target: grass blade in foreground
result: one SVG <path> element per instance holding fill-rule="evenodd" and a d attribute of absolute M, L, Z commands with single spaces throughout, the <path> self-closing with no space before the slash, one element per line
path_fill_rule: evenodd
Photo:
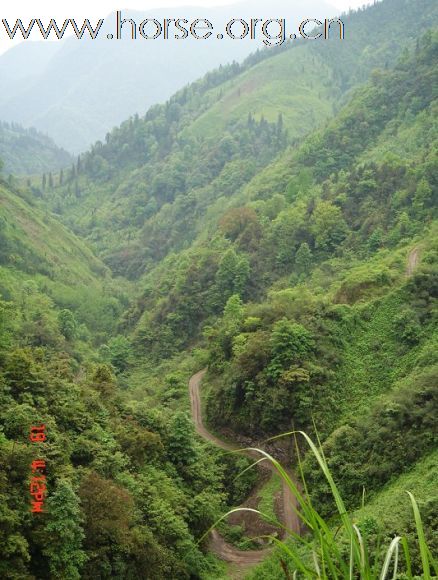
<path fill-rule="evenodd" d="M 384 560 L 380 570 L 369 563 L 381 558 L 379 554 L 370 552 L 358 526 L 353 524 L 328 466 L 327 461 L 307 434 L 299 432 L 306 440 L 329 484 L 342 526 L 336 526 L 335 522 L 324 520 L 312 505 L 304 482 L 305 495 L 301 493 L 282 465 L 263 450 L 253 449 L 271 462 L 285 482 L 296 495 L 301 512 L 300 516 L 306 523 L 308 531 L 307 536 L 300 537 L 292 533 L 288 540 L 272 539 L 273 543 L 288 557 L 293 577 L 307 579 L 320 578 L 324 580 L 344 580 L 348 578 L 366 580 L 395 580 L 402 571 L 408 579 L 412 579 L 412 562 L 406 537 L 397 536 L 392 540 L 384 556 Z M 421 558 L 421 573 L 424 580 L 430 580 L 430 563 L 435 566 L 426 542 L 421 516 L 415 498 L 408 492 L 412 503 L 417 531 Z M 405 570 L 399 570 L 399 561 L 400 543 L 403 548 Z M 350 546 L 350 550 L 345 550 L 345 545 Z"/>

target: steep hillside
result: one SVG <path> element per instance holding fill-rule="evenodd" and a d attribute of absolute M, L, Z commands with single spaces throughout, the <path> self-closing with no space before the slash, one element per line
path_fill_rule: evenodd
<path fill-rule="evenodd" d="M 0 123 L 0 159 L 2 159 L 4 165 L 3 170 L 6 174 L 21 175 L 33 175 L 57 171 L 72 164 L 73 159 L 69 153 L 59 147 L 49 138 L 33 129 L 25 129 L 18 124 Z"/>
<path fill-rule="evenodd" d="M 381 248 L 389 249 L 422 233 L 431 218 L 430 213 L 434 205 L 435 185 L 433 152 L 436 138 L 434 130 L 422 131 L 434 114 L 434 78 L 430 60 L 417 63 L 415 53 L 405 66 L 402 62 L 394 73 L 375 79 L 325 131 L 310 138 L 301 146 L 263 171 L 238 195 L 233 196 L 228 211 L 226 201 L 220 200 L 215 207 L 215 229 L 205 229 L 194 246 L 178 254 L 172 254 L 144 277 L 144 293 L 138 308 L 129 313 L 128 320 L 135 321 L 144 310 L 143 319 L 137 333 L 147 348 L 164 355 L 189 343 L 204 321 L 220 312 L 233 290 L 247 300 L 258 299 L 274 281 L 292 273 L 295 284 L 302 272 L 295 272 L 296 254 L 302 245 L 303 261 L 319 264 L 330 258 L 339 260 L 339 268 L 356 264 L 364 286 L 373 284 L 373 274 L 366 267 L 360 273 L 360 263 Z M 336 295 L 339 302 L 356 301 L 362 294 L 346 279 Z M 415 147 L 398 158 L 392 151 L 407 147 L 405 139 L 408 130 L 416 136 Z M 321 272 L 322 279 L 318 283 L 323 288 L 332 281 Z M 395 125 L 400 128 L 400 139 L 390 129 Z M 435 49 L 431 48 L 425 59 L 433 59 Z M 378 106 L 379 102 L 392 103 L 387 108 Z M 330 156 L 325 151 L 327 142 L 331 143 Z M 404 264 L 398 269 L 403 273 Z"/>
<path fill-rule="evenodd" d="M 208 329 L 211 378 L 207 410 L 212 425 L 262 437 L 296 428 L 312 432 L 315 424 L 323 443 L 323 451 L 348 508 L 360 507 L 364 488 L 370 504 L 358 520 L 377 553 L 380 533 L 389 536 L 388 526 L 410 534 L 411 546 L 416 545 L 407 505 L 394 512 L 408 472 L 417 470 L 436 447 L 436 374 L 437 227 L 436 222 L 437 191 L 436 172 L 437 134 L 432 121 L 436 111 L 437 61 L 437 34 L 425 36 L 411 55 L 404 58 L 391 74 L 375 75 L 372 83 L 357 93 L 352 102 L 326 129 L 313 136 L 277 166 L 287 168 L 270 193 L 265 189 L 261 196 L 256 181 L 247 192 L 260 223 L 263 210 L 282 182 L 288 206 L 275 217 L 250 260 L 251 272 L 267 269 L 274 260 L 282 275 L 262 303 L 244 305 L 236 295 L 228 299 L 222 321 Z M 325 516 L 333 516 L 334 506 L 328 485 L 313 457 L 307 456 L 303 469 L 313 502 Z M 424 520 L 434 522 L 433 494 L 412 474 L 409 489 L 420 495 Z M 279 563 L 263 565 L 257 578 L 281 578 Z M 312 177 L 300 187 L 299 179 L 305 167 Z M 251 292 L 249 282 L 240 295 L 248 300 Z M 433 550 L 433 522 L 428 529 L 428 538 Z M 259 180 L 277 173 L 275 164 Z M 418 550 L 414 549 L 415 566 L 421 566 Z"/>
<path fill-rule="evenodd" d="M 345 19 L 356 33 L 350 44 L 331 41 L 325 47 L 300 43 L 251 56 L 243 65 L 224 66 L 176 94 L 165 104 L 124 122 L 56 179 L 31 181 L 25 190 L 0 182 L 0 504 L 2 512 L 0 577 L 11 578 L 223 579 L 228 573 L 202 540 L 212 524 L 232 506 L 248 502 L 285 522 L 285 492 L 277 477 L 258 479 L 247 458 L 219 452 L 197 437 L 190 419 L 189 378 L 197 432 L 226 449 L 239 445 L 268 444 L 294 476 L 306 479 L 304 491 L 332 531 L 345 565 L 334 575 L 311 538 L 309 521 L 303 527 L 302 561 L 312 577 L 348 578 L 350 548 L 343 535 L 347 527 L 364 537 L 377 571 L 386 561 L 381 538 L 388 544 L 396 533 L 407 537 L 411 559 L 398 550 L 400 577 L 413 578 L 424 570 L 413 518 L 401 498 L 408 486 L 418 499 L 431 552 L 436 548 L 436 502 L 431 478 L 436 470 L 437 284 L 437 70 L 438 42 L 436 6 L 428 0 L 385 0 Z M 47 424 L 48 440 L 40 450 L 47 462 L 48 512 L 41 520 L 29 513 L 28 475 L 35 448 L 27 439 L 31 421 Z M 305 445 L 265 440 L 296 428 L 317 436 L 351 519 L 340 502 L 334 504 L 328 483 Z M 258 546 L 256 513 L 221 523 L 218 531 L 230 542 L 225 551 Z M 287 550 L 273 552 L 250 577 L 265 580 L 293 577 L 297 565 Z M 336 509 L 341 510 L 341 530 L 337 526 Z"/>
<path fill-rule="evenodd" d="M 370 501 L 365 507 L 355 512 L 353 516 L 357 526 L 366 538 L 366 545 L 371 548 L 373 556 L 378 550 L 379 545 L 388 546 L 403 528 L 409 546 L 414 546 L 418 542 L 412 521 L 412 513 L 406 491 L 415 489 L 415 494 L 420 504 L 423 518 L 428 530 L 434 529 L 434 505 L 438 500 L 435 481 L 438 475 L 438 458 L 436 451 L 417 462 L 415 467 L 395 481 L 384 487 L 381 493 Z M 284 567 L 294 569 L 291 562 L 285 563 L 284 552 L 279 551 L 245 577 L 248 580 L 284 580 Z M 420 568 L 419 553 L 414 556 L 413 565 L 414 569 Z M 436 547 L 432 541 L 429 545 L 436 553 Z"/>
<path fill-rule="evenodd" d="M 364 486 L 376 526 L 366 530 L 377 555 L 381 528 L 387 517 L 376 506 L 384 505 L 390 511 L 404 478 L 436 448 L 436 304 L 437 294 L 436 195 L 437 134 L 433 121 L 436 111 L 436 33 L 427 33 L 393 70 L 374 74 L 372 79 L 330 123 L 259 172 L 228 204 L 220 201 L 214 208 L 216 227 L 206 228 L 191 247 L 170 255 L 142 278 L 143 294 L 125 316 L 125 329 L 131 329 L 134 348 L 151 361 L 151 368 L 191 346 L 202 331 L 209 367 L 206 408 L 212 428 L 260 439 L 296 428 L 312 431 L 314 420 L 324 441 L 323 448 L 348 508 L 359 508 Z M 308 456 L 303 467 L 314 503 L 329 518 L 334 510 L 328 488 L 315 463 Z M 410 532 L 415 569 L 420 569 L 420 559 L 406 510 L 400 510 L 391 521 L 399 533 Z M 411 477 L 411 490 L 430 499 L 420 505 L 426 521 L 432 522 L 435 512 L 427 491 Z M 179 395 L 163 387 L 158 366 L 154 399 L 171 397 L 177 403 Z M 392 485 L 395 492 L 380 496 L 381 489 Z M 426 536 L 433 547 L 432 524 Z"/>
<path fill-rule="evenodd" d="M 188 416 L 167 406 L 159 410 L 122 396 L 123 374 L 133 357 L 127 337 L 117 334 L 117 321 L 128 302 L 130 287 L 121 280 L 112 281 L 107 268 L 81 242 L 54 219 L 37 208 L 29 191 L 11 190 L 4 181 L 0 181 L 0 451 L 1 547 L 0 577 L 7 579 L 57 578 L 142 578 L 151 568 L 156 579 L 202 577 L 219 569 L 218 565 L 201 551 L 197 541 L 226 508 L 245 497 L 254 478 L 245 479 L 236 486 L 229 480 L 236 467 L 234 459 L 224 460 L 195 441 Z M 28 440 L 31 432 L 44 429 L 45 439 Z M 168 376 L 169 384 L 175 385 L 175 377 Z"/>
<path fill-rule="evenodd" d="M 23 280 L 26 276 L 39 280 L 47 287 L 63 287 L 66 292 L 85 292 L 84 296 L 78 299 L 78 308 L 82 302 L 85 309 L 88 301 L 85 297 L 87 292 L 90 297 L 96 292 L 96 301 L 100 301 L 106 279 L 110 280 L 109 270 L 92 253 L 87 246 L 67 230 L 48 214 L 40 211 L 33 200 L 30 191 L 12 190 L 4 181 L 0 185 L 1 215 L 1 265 L 3 273 L 8 276 Z"/>
<path fill-rule="evenodd" d="M 23 42 L 0 57 L 0 75 L 9 88 L 0 95 L 0 119 L 19 122 L 46 132 L 58 143 L 70 151 L 77 153 L 85 150 L 98 139 L 104 139 L 106 133 L 134 113 L 142 115 L 154 104 L 163 102 L 183 87 L 199 78 L 213 68 L 243 59 L 256 49 L 264 46 L 261 40 L 253 41 L 248 39 L 241 41 L 211 39 L 205 42 L 190 37 L 184 41 L 169 39 L 145 40 L 137 33 L 137 41 L 131 41 L 129 24 L 124 27 L 122 39 L 109 42 L 106 34 L 115 34 L 116 16 L 102 13 L 90 21 L 94 27 L 99 18 L 106 18 L 101 33 L 92 42 L 85 38 L 79 42 L 73 36 L 58 43 L 43 42 L 37 32 L 33 32 L 31 38 L 35 42 Z M 335 16 L 336 10 L 323 0 L 315 0 L 292 4 L 286 0 L 272 0 L 268 6 L 260 0 L 240 1 L 228 6 L 196 7 L 188 5 L 170 9 L 166 7 L 143 11 L 126 10 L 127 6 L 120 7 L 124 19 L 134 19 L 138 27 L 147 17 L 163 22 L 164 18 L 183 18 L 191 22 L 204 18 L 210 19 L 218 31 L 224 31 L 226 22 L 233 18 L 288 18 L 297 32 L 298 23 L 307 18 L 325 18 Z M 117 70 L 117 83 L 113 72 Z"/>
<path fill-rule="evenodd" d="M 376 77 L 326 129 L 305 141 L 288 160 L 289 176 L 283 175 L 283 208 L 268 222 L 265 208 L 272 204 L 266 191 L 257 196 L 256 182 L 250 189 L 252 199 L 245 209 L 258 224 L 258 244 L 244 253 L 250 273 L 269 273 L 278 280 L 264 306 L 248 306 L 248 316 L 255 320 L 253 332 L 239 338 L 238 357 L 234 359 L 230 344 L 220 346 L 223 351 L 217 363 L 229 367 L 230 379 L 221 381 L 223 398 L 220 412 L 212 410 L 211 416 L 227 423 L 228 412 L 234 425 L 240 408 L 243 413 L 239 428 L 253 430 L 256 425 L 269 431 L 279 428 L 279 408 L 270 412 L 269 384 L 277 390 L 279 377 L 285 370 L 280 356 L 277 369 L 266 338 L 273 329 L 273 322 L 279 320 L 279 332 L 295 332 L 285 321 L 282 331 L 281 312 L 288 318 L 302 318 L 312 325 L 312 331 L 295 328 L 308 343 L 296 360 L 310 364 L 306 374 L 302 425 L 308 427 L 320 404 L 320 420 L 329 422 L 328 404 L 333 406 L 337 422 L 344 418 L 341 411 L 344 404 L 352 412 L 370 404 L 370 399 L 410 372 L 415 361 L 414 346 L 429 338 L 432 328 L 428 315 L 434 296 L 433 272 L 436 193 L 436 131 L 420 131 L 436 108 L 435 81 L 436 38 L 428 34 L 418 49 L 384 78 Z M 415 150 L 403 156 L 384 152 L 387 147 L 397 150 L 399 140 L 406 136 L 403 118 L 417 137 Z M 256 231 L 249 219 L 240 222 L 233 252 L 237 252 L 249 224 Z M 238 368 L 253 359 L 245 349 L 257 349 L 258 340 L 266 345 L 249 368 Z M 250 298 L 254 291 L 248 274 L 240 296 Z M 292 406 L 298 414 L 297 403 L 283 402 L 286 428 Z M 425 302 L 415 302 L 416 284 L 429 294 Z M 299 183 L 306 166 L 310 176 L 304 186 Z M 397 329 L 406 327 L 405 348 Z M 277 182 L 274 190 L 278 207 L 282 206 Z M 245 390 L 251 386 L 253 399 L 245 398 Z M 389 129 L 399 127 L 399 136 Z M 259 391 L 265 398 L 259 400 L 255 394 Z M 410 342 L 408 327 L 415 335 Z M 232 240 L 236 233 L 225 231 Z M 313 368 L 317 359 L 322 368 Z M 315 383 L 310 378 L 314 371 Z"/>
<path fill-rule="evenodd" d="M 11 322 L 11 329 L 16 329 L 20 344 L 47 345 L 58 350 L 70 350 L 61 331 L 63 316 L 69 318 L 77 333 L 77 362 L 82 361 L 91 340 L 97 347 L 116 331 L 116 320 L 128 302 L 126 285 L 117 287 L 113 283 L 109 270 L 99 259 L 95 257 L 87 246 L 47 213 L 40 211 L 34 201 L 31 192 L 9 186 L 4 181 L 0 181 L 0 289 L 2 304 L 19 325 Z"/>
<path fill-rule="evenodd" d="M 152 108 L 143 119 L 135 117 L 108 135 L 106 144 L 97 143 L 90 152 L 82 157 L 80 165 L 65 185 L 47 194 L 47 201 L 77 233 L 90 239 L 97 251 L 116 273 L 135 278 L 171 252 L 187 247 L 207 227 L 215 228 L 224 205 L 233 205 L 240 191 L 291 142 L 296 142 L 331 116 L 342 101 L 348 98 L 349 90 L 368 77 L 376 63 L 365 56 L 379 44 L 379 62 L 390 65 L 404 47 L 414 46 L 418 31 L 410 26 L 410 19 L 417 13 L 432 26 L 437 20 L 435 3 L 397 0 L 389 0 L 363 11 L 345 17 L 349 36 L 345 41 L 334 40 L 327 43 L 299 43 L 251 56 L 242 67 L 236 65 L 220 69 L 175 95 L 166 105 Z"/>

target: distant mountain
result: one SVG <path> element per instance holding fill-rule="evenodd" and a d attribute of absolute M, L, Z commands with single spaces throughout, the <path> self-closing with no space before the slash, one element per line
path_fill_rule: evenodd
<path fill-rule="evenodd" d="M 261 41 L 210 40 L 205 43 L 194 39 L 181 41 L 169 40 L 148 41 L 141 39 L 134 41 L 129 39 L 108 41 L 106 34 L 114 31 L 115 15 L 111 15 L 106 19 L 103 31 L 95 41 L 69 38 L 61 42 L 23 42 L 0 57 L 0 76 L 9 88 L 0 95 L 0 118 L 6 121 L 17 121 L 27 127 L 32 126 L 48 134 L 58 143 L 72 152 L 82 151 L 128 117 L 136 113 L 143 114 L 154 104 L 163 102 L 178 90 L 219 65 L 241 60 L 256 49 L 264 46 Z M 190 21 L 200 18 L 208 18 L 218 26 L 222 26 L 232 18 L 288 18 L 295 33 L 301 20 L 308 18 L 326 18 L 334 15 L 337 11 L 323 0 L 316 0 L 292 6 L 287 0 L 274 0 L 268 4 L 258 1 L 244 2 L 225 7 L 203 8 L 195 7 L 159 9 L 146 13 L 122 11 L 124 18 L 132 18 L 139 24 L 145 18 L 185 18 Z"/>
<path fill-rule="evenodd" d="M 71 164 L 73 158 L 68 152 L 56 145 L 52 139 L 33 128 L 26 129 L 15 123 L 10 123 L 0 122 L 0 158 L 4 165 L 3 170 L 5 174 L 22 175 L 26 175 L 39 174 L 52 171 L 56 171 Z"/>

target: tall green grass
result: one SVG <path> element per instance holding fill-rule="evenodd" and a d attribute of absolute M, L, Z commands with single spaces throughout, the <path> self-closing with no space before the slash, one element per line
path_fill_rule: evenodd
<path fill-rule="evenodd" d="M 272 542 L 284 553 L 289 575 L 295 579 L 351 580 L 355 579 L 368 580 L 386 580 L 400 578 L 411 580 L 415 577 L 411 565 L 410 547 L 406 538 L 401 536 L 394 537 L 382 555 L 382 550 L 370 550 L 364 536 L 348 512 L 331 473 L 320 445 L 317 446 L 305 432 L 293 432 L 285 435 L 300 435 L 305 439 L 316 459 L 329 485 L 336 509 L 336 517 L 329 522 L 320 516 L 311 501 L 299 459 L 298 466 L 301 476 L 302 486 L 293 481 L 281 464 L 264 450 L 251 448 L 242 451 L 248 452 L 257 452 L 261 457 L 252 467 L 263 461 L 269 461 L 295 496 L 297 503 L 295 510 L 301 521 L 303 532 L 299 534 L 280 525 L 285 533 L 283 539 L 271 538 Z M 438 569 L 426 542 L 420 511 L 413 495 L 407 491 L 406 501 L 411 501 L 421 560 L 421 570 L 414 572 L 425 580 L 438 577 Z M 220 521 L 237 511 L 254 511 L 264 517 L 270 519 L 267 515 L 258 510 L 246 508 L 237 508 L 224 515 Z"/>

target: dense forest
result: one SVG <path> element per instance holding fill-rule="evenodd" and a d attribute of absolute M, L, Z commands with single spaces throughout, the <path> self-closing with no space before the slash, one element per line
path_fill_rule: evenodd
<path fill-rule="evenodd" d="M 40 167 L 30 179 L 9 178 L 5 169 L 0 182 L 0 510 L 1 578 L 17 579 L 136 578 L 220 580 L 238 573 L 209 550 L 208 530 L 230 509 L 246 503 L 279 519 L 280 480 L 242 455 L 224 452 L 197 436 L 190 417 L 189 378 L 203 368 L 202 408 L 209 430 L 226 440 L 250 447 L 291 430 L 305 431 L 317 441 L 358 530 L 365 535 L 377 567 L 383 563 L 387 546 L 397 534 L 405 536 L 411 555 L 399 553 L 400 578 L 428 577 L 406 490 L 416 495 L 430 552 L 436 552 L 437 407 L 436 304 L 438 291 L 437 198 L 437 8 L 430 0 L 385 0 L 345 16 L 352 35 L 351 44 L 332 41 L 323 47 L 302 42 L 256 53 L 242 63 L 216 69 L 143 116 L 129 119 L 75 160 L 68 159 L 57 172 Z M 312 504 L 334 529 L 336 507 L 327 478 L 303 440 L 285 440 L 267 447 L 300 476 Z M 259 566 L 246 568 L 247 578 L 266 580 L 292 578 L 297 565 L 287 550 L 272 550 Z M 230 546 L 249 551 L 260 546 L 252 519 L 234 516 L 217 527 Z M 30 513 L 29 479 L 35 459 L 46 461 L 46 514 Z M 37 445 L 28 439 L 30 427 L 45 424 L 47 439 Z M 312 560 L 312 548 L 306 549 L 302 561 Z M 413 16 L 420 18 L 422 26 L 412 27 Z"/>
<path fill-rule="evenodd" d="M 181 578 L 215 569 L 195 542 L 226 506 L 242 500 L 252 480 L 250 476 L 234 484 L 229 474 L 246 466 L 243 459 L 223 458 L 194 439 L 190 420 L 182 409 L 176 413 L 165 405 L 154 409 L 145 401 L 127 400 L 119 390 L 118 373 L 126 368 L 127 339 L 117 334 L 116 322 L 128 305 L 130 288 L 111 280 L 109 270 L 78 240 L 20 191 L 11 191 L 4 182 L 0 186 L 1 209 L 1 323 L 0 344 L 1 378 L 1 528 L 2 556 L 0 570 L 1 578 L 92 578 L 119 577 L 138 578 L 152 566 L 155 578 Z M 28 438 L 31 425 L 46 424 L 47 440 L 40 449 L 47 466 L 47 519 L 29 512 L 28 482 L 30 467 L 37 451 Z M 180 377 L 169 374 L 165 379 L 170 388 L 178 388 Z"/>

